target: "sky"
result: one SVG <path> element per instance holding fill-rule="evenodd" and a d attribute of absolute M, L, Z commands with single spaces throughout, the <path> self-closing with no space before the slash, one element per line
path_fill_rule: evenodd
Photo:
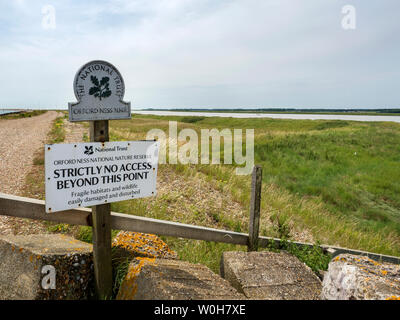
<path fill-rule="evenodd" d="M 105 60 L 117 67 L 125 81 L 125 101 L 130 101 L 132 109 L 153 108 L 400 108 L 400 40 L 400 0 L 187 0 L 56 0 L 0 0 L 0 108 L 67 108 L 69 102 L 76 102 L 73 90 L 73 79 L 79 67 L 92 60 Z"/>

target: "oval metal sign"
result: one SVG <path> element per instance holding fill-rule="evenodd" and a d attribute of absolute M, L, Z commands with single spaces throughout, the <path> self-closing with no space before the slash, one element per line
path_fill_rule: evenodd
<path fill-rule="evenodd" d="M 73 87 L 75 96 L 78 101 L 77 103 L 69 103 L 69 121 L 91 121 L 100 120 L 123 119 L 131 119 L 131 111 L 130 102 L 124 102 L 123 99 L 125 91 L 125 87 L 123 79 L 118 70 L 111 64 L 105 61 L 96 60 L 88 63 L 81 67 L 75 76 Z"/>

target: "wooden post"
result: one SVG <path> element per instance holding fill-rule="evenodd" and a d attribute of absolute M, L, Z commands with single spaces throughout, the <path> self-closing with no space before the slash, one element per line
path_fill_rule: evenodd
<path fill-rule="evenodd" d="M 93 206 L 92 209 L 93 237 L 93 258 L 94 264 L 95 286 L 97 295 L 99 299 L 110 299 L 112 294 L 112 275 L 111 252 L 111 210 L 109 202 L 104 204 Z M 90 142 L 104 142 L 109 141 L 109 120 L 99 120 L 97 121 L 90 121 Z"/>
<path fill-rule="evenodd" d="M 262 175 L 262 166 L 256 165 L 253 169 L 252 175 L 251 192 L 250 214 L 249 231 L 249 236 L 248 251 L 258 251 L 259 233 L 260 208 L 261 197 Z"/>

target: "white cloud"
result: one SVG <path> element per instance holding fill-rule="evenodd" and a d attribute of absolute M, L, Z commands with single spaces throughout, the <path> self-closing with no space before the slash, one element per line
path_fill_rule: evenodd
<path fill-rule="evenodd" d="M 341 8 L 347 1 L 237 0 L 214 1 L 208 0 L 168 0 L 150 1 L 146 0 L 78 1 L 67 0 L 54 2 L 57 21 L 55 30 L 42 30 L 41 25 L 41 9 L 48 1 L 14 1 L 13 6 L 0 4 L 0 42 L 0 65 L 5 82 L 0 88 L 0 104 L 40 104 L 44 106 L 65 106 L 73 100 L 72 81 L 74 74 L 82 64 L 94 59 L 108 60 L 119 68 L 127 85 L 126 100 L 132 100 L 134 106 L 149 107 L 165 106 L 198 107 L 203 105 L 221 107 L 250 106 L 349 107 L 360 104 L 369 107 L 390 106 L 395 107 L 399 97 L 392 83 L 399 74 L 398 62 L 399 44 L 393 37 L 399 30 L 400 23 L 395 18 L 400 5 L 395 0 L 381 0 L 381 7 L 358 0 L 353 1 L 358 13 L 357 29 L 346 33 L 341 27 Z"/>

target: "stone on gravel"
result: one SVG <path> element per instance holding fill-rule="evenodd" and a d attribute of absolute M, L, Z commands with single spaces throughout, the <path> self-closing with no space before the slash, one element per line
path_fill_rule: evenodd
<path fill-rule="evenodd" d="M 146 258 L 138 258 L 133 259 L 130 265 L 126 276 L 121 286 L 117 296 L 117 300 L 203 300 L 207 299 L 220 300 L 236 300 L 245 298 L 242 294 L 238 293 L 228 282 L 220 277 L 205 266 L 198 264 L 192 264 L 185 261 L 164 259 Z"/>
<path fill-rule="evenodd" d="M 328 270 L 325 274 L 323 282 L 323 287 L 321 297 L 322 299 L 333 300 L 400 300 L 400 266 L 395 264 L 379 263 L 367 257 L 347 254 L 341 254 L 333 259 L 329 264 Z"/>
<path fill-rule="evenodd" d="M 321 292 L 321 282 L 311 269 L 294 256 L 284 252 L 277 253 L 264 251 L 260 252 L 239 252 L 233 251 L 223 253 L 221 261 L 221 276 L 230 282 L 233 287 L 250 299 L 269 300 L 319 300 Z"/>
<path fill-rule="evenodd" d="M 0 300 L 60 300 L 67 299 L 78 300 L 87 298 L 91 284 L 93 272 L 92 251 L 92 245 L 77 240 L 68 236 L 57 234 L 35 234 L 33 235 L 15 235 L 0 236 Z M 47 278 L 52 278 L 46 266 L 53 266 L 56 273 L 55 289 L 43 289 L 52 282 L 46 282 Z"/>

